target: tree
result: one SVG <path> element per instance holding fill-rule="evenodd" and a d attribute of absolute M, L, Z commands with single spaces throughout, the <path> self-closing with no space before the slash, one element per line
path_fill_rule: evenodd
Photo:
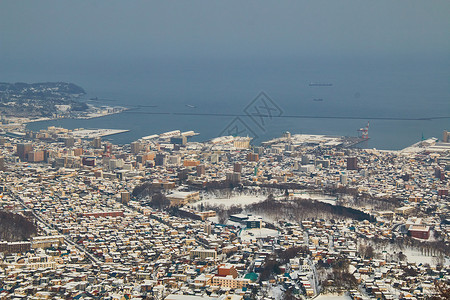
<path fill-rule="evenodd" d="M 282 298 L 282 299 L 289 300 L 294 300 L 299 299 L 295 296 L 294 296 L 291 290 L 292 289 L 288 289 L 283 293 Z"/>
<path fill-rule="evenodd" d="M 434 283 L 437 294 L 430 298 L 431 299 L 435 300 L 446 299 L 450 299 L 450 286 L 448 282 L 441 281 L 435 280 Z"/>
<path fill-rule="evenodd" d="M 333 263 L 332 268 L 332 273 L 330 274 L 328 279 L 333 281 L 334 285 L 339 288 L 345 290 L 353 289 L 357 287 L 358 283 L 356 279 L 353 275 L 349 273 L 348 268 L 349 270 L 349 261 L 344 258 L 339 258 Z"/>
<path fill-rule="evenodd" d="M 165 195 L 164 195 L 160 192 L 156 192 L 152 197 L 150 204 L 151 207 L 158 209 L 164 209 L 170 206 L 170 202 Z"/>
<path fill-rule="evenodd" d="M 279 274 L 281 273 L 280 266 L 280 265 L 274 257 L 269 257 L 271 258 L 267 258 L 263 269 L 261 272 L 260 277 L 260 282 L 268 280 L 271 277 L 272 273 Z"/>
<path fill-rule="evenodd" d="M 401 252 L 397 253 L 398 260 L 400 261 L 404 261 L 408 258 L 407 257 L 404 253 L 400 251 Z"/>
<path fill-rule="evenodd" d="M 283 263 L 285 263 L 289 262 L 289 260 L 299 255 L 300 254 L 304 254 L 309 253 L 309 251 L 307 247 L 305 246 L 301 247 L 292 247 L 280 252 L 279 255 L 279 256 Z"/>
<path fill-rule="evenodd" d="M 0 211 L 0 240 L 9 241 L 21 241 L 26 240 L 33 236 L 37 234 L 37 229 L 34 223 L 22 215 L 4 211 Z"/>
<path fill-rule="evenodd" d="M 361 256 L 362 257 L 366 259 L 372 259 L 375 257 L 375 253 L 374 249 L 371 245 L 361 244 L 359 247 L 359 253 Z"/>

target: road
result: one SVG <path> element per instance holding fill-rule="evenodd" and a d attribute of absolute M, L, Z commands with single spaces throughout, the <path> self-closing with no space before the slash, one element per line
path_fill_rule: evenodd
<path fill-rule="evenodd" d="M 31 211 L 36 220 L 37 220 L 41 223 L 40 227 L 44 229 L 44 227 L 47 231 L 54 230 L 58 230 L 52 225 L 54 224 L 50 224 L 41 217 L 34 209 L 29 207 L 21 198 L 21 197 L 16 194 L 15 190 L 10 187 L 12 186 L 7 186 L 8 191 L 9 191 L 11 196 L 12 196 L 18 201 L 19 201 L 24 208 Z M 94 265 L 100 265 L 104 263 L 100 261 L 83 247 L 77 244 L 73 241 L 67 236 L 58 231 L 64 238 L 64 242 L 73 246 L 74 246 L 87 257 L 92 261 Z"/>

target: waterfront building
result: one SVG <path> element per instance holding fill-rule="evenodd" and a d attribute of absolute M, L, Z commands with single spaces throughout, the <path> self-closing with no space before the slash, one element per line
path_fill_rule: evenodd
<path fill-rule="evenodd" d="M 95 137 L 92 142 L 92 146 L 97 149 L 101 149 L 101 144 L 102 142 L 101 137 Z"/>

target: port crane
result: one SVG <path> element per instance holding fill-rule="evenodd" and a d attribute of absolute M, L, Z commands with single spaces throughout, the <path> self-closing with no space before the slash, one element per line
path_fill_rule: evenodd
<path fill-rule="evenodd" d="M 369 129 L 369 120 L 366 126 L 366 127 L 358 129 L 357 132 L 358 130 L 358 136 L 363 139 L 369 139 L 368 133 Z"/>

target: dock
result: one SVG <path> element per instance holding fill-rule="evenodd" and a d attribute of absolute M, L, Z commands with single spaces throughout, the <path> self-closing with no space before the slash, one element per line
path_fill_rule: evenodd
<path fill-rule="evenodd" d="M 114 135 L 119 134 L 126 132 L 129 132 L 129 130 L 117 129 L 74 129 L 71 133 L 74 138 L 91 139 L 93 139 L 97 137 L 102 137 Z"/>
<path fill-rule="evenodd" d="M 175 131 L 171 131 L 160 134 L 155 134 L 143 137 L 140 139 L 145 140 L 162 139 L 168 139 L 172 137 L 180 136 L 184 136 L 188 138 L 194 136 L 198 135 L 200 134 L 193 131 L 190 131 L 182 132 L 179 130 L 173 130 Z"/>
<path fill-rule="evenodd" d="M 368 141 L 371 138 L 351 137 L 342 137 L 343 145 L 341 145 L 345 148 L 351 148 L 355 146 L 364 142 Z"/>

